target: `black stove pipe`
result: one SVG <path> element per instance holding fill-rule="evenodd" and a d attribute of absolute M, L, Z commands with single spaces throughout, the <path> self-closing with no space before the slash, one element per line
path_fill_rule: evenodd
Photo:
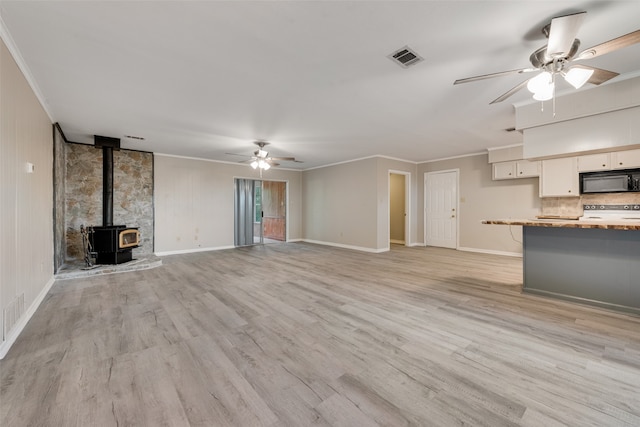
<path fill-rule="evenodd" d="M 103 226 L 113 226 L 113 148 L 105 146 L 103 148 L 102 146 L 103 158 Z"/>
<path fill-rule="evenodd" d="M 114 165 L 113 158 L 113 150 L 116 149 L 116 150 L 120 149 L 120 139 L 95 135 L 94 134 L 95 147 L 102 148 L 103 156 L 103 226 L 113 226 L 113 208 L 114 204 L 113 199 L 113 189 L 114 185 L 113 174 Z"/>

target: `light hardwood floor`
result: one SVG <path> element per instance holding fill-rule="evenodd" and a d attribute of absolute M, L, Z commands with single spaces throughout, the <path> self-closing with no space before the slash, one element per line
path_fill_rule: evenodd
<path fill-rule="evenodd" d="M 521 259 L 432 248 L 395 247 L 388 253 L 374 254 L 296 243 L 166 257 L 161 267 L 149 270 L 57 282 L 6 358 L 1 361 L 0 425 L 5 426 L 385 426 L 512 425 L 547 426 L 563 425 L 586 426 L 640 425 L 640 317 L 521 294 Z"/>

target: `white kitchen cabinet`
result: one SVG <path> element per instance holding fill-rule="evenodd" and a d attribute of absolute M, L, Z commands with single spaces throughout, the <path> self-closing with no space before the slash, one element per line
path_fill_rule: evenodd
<path fill-rule="evenodd" d="M 521 178 L 536 177 L 540 175 L 540 161 L 516 160 L 518 161 L 513 161 L 493 163 L 492 167 L 493 175 L 493 180 L 499 180 Z"/>
<path fill-rule="evenodd" d="M 510 161 L 506 162 L 502 162 L 494 163 L 493 162 L 492 167 L 493 174 L 492 179 L 495 180 L 511 179 L 515 178 L 516 174 L 516 166 L 515 161 Z"/>
<path fill-rule="evenodd" d="M 613 152 L 611 153 L 611 157 L 612 169 L 621 169 L 640 168 L 640 149 L 635 149 L 633 150 L 629 150 Z"/>
<path fill-rule="evenodd" d="M 540 197 L 579 197 L 579 191 L 578 157 L 566 157 L 546 160 L 541 160 L 540 184 L 539 189 Z"/>
<path fill-rule="evenodd" d="M 585 172 L 607 170 L 611 169 L 611 153 L 597 153 L 599 154 L 584 155 L 578 156 L 578 172 Z"/>
<path fill-rule="evenodd" d="M 540 161 L 517 160 L 516 163 L 516 173 L 518 178 L 535 177 L 540 176 Z"/>

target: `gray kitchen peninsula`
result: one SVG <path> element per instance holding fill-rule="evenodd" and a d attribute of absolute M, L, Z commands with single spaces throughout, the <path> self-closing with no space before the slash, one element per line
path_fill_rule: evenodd
<path fill-rule="evenodd" d="M 532 220 L 509 220 L 484 220 L 483 224 L 510 225 L 523 226 L 523 292 L 531 293 L 599 306 L 611 309 L 640 314 L 640 222 L 608 222 L 546 219 Z"/>

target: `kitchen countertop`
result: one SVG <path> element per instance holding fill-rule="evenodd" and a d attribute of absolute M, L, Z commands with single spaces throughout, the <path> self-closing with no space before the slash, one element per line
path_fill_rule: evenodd
<path fill-rule="evenodd" d="M 507 225 L 515 225 L 522 226 L 543 227 L 570 228 L 602 229 L 623 230 L 640 230 L 640 221 L 586 221 L 559 219 L 499 219 L 495 220 L 483 220 L 482 224 Z"/>

